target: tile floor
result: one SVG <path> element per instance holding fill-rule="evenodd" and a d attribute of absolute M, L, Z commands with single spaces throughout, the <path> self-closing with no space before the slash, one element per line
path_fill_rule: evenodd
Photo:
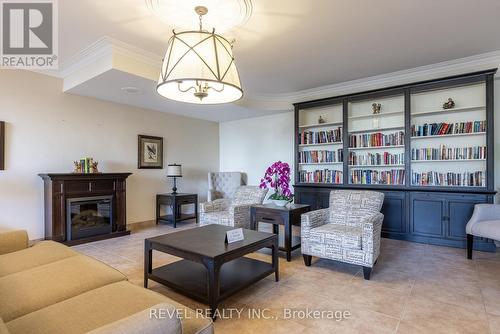
<path fill-rule="evenodd" d="M 275 282 L 272 275 L 223 302 L 222 308 L 244 309 L 240 316 L 229 319 L 220 319 L 215 322 L 216 333 L 284 333 L 288 334 L 301 333 L 486 333 L 500 334 L 500 253 L 487 253 L 475 252 L 473 261 L 465 259 L 465 250 L 427 245 L 387 239 L 382 239 L 381 255 L 369 281 L 364 280 L 360 268 L 327 260 L 315 259 L 311 267 L 305 267 L 299 250 L 295 252 L 291 263 L 280 257 L 281 282 Z M 75 246 L 76 250 L 109 264 L 127 275 L 131 282 L 143 286 L 143 243 L 145 238 L 175 231 L 170 226 L 139 223 L 133 227 L 133 232 L 130 236 Z M 349 311 L 350 317 L 338 321 L 331 319 L 305 319 L 299 316 L 293 319 L 286 319 L 284 308 L 298 310 L 308 309 L 344 312 Z M 157 283 L 150 281 L 150 288 L 192 308 L 206 309 L 206 306 L 181 295 Z M 153 266 L 163 265 L 179 259 L 159 252 L 153 252 Z M 260 309 L 269 320 L 250 317 L 248 311 L 253 308 Z M 267 249 L 250 256 L 271 261 Z M 179 228 L 191 228 L 196 225 L 188 222 Z"/>

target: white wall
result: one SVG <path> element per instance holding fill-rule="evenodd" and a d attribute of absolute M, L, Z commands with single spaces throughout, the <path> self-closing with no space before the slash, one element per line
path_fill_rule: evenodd
<path fill-rule="evenodd" d="M 50 172 L 72 172 L 74 160 L 90 155 L 99 162 L 100 170 L 104 172 L 133 172 L 127 183 L 127 222 L 131 223 L 155 219 L 155 193 L 171 191 L 171 180 L 165 179 L 166 170 L 137 170 L 137 134 L 144 134 L 164 137 L 164 163 L 182 163 L 184 176 L 177 185 L 182 192 L 197 192 L 202 200 L 206 198 L 207 172 L 219 169 L 219 132 L 217 123 L 188 118 L 62 93 L 62 80 L 30 72 L 15 70 L 0 70 L 0 120 L 6 121 L 6 171 L 0 171 L 0 226 L 27 229 L 31 240 L 44 237 L 43 212 L 43 182 L 36 174 Z"/>
<path fill-rule="evenodd" d="M 221 171 L 239 171 L 248 173 L 249 184 L 257 184 L 262 176 L 266 167 L 272 162 L 280 159 L 294 165 L 294 137 L 293 112 L 221 123 L 220 128 L 220 165 Z M 500 192 L 500 77 L 497 76 L 494 82 L 495 88 L 495 106 L 494 110 L 495 128 L 495 189 Z"/>
<path fill-rule="evenodd" d="M 267 167 L 272 163 L 279 160 L 287 162 L 293 167 L 294 157 L 294 117 L 293 112 L 287 112 L 268 116 L 220 123 L 220 171 L 239 171 L 247 173 L 248 180 L 248 184 L 253 185 L 258 185 Z"/>

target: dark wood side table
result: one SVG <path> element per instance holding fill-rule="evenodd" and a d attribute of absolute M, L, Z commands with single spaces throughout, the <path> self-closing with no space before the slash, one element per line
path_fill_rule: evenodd
<path fill-rule="evenodd" d="M 273 204 L 265 204 L 261 205 L 256 205 L 251 207 L 250 229 L 258 230 L 258 223 L 261 222 L 273 224 L 273 231 L 275 234 L 279 234 L 279 225 L 283 225 L 285 230 L 284 237 L 284 247 L 280 247 L 279 250 L 286 252 L 286 258 L 289 263 L 291 260 L 291 252 L 300 247 L 300 241 L 296 242 L 293 246 L 292 225 L 300 226 L 301 214 L 308 212 L 311 208 L 310 205 L 302 204 L 289 204 L 285 207 L 280 207 Z"/>
<path fill-rule="evenodd" d="M 156 224 L 163 222 L 172 223 L 175 229 L 177 222 L 192 219 L 196 219 L 196 223 L 198 223 L 198 198 L 197 194 L 181 193 L 167 193 L 163 194 L 157 194 L 156 199 Z M 183 214 L 181 209 L 183 205 L 188 205 L 193 203 L 195 208 L 194 214 Z M 161 205 L 170 206 L 172 210 L 172 214 L 160 215 L 160 211 Z"/>
<path fill-rule="evenodd" d="M 227 231 L 234 228 L 215 224 L 211 224 L 145 239 L 144 258 L 144 288 L 148 287 L 148 280 L 153 280 L 174 289 L 191 298 L 209 304 L 212 317 L 216 317 L 216 312 L 219 302 L 244 289 L 269 275 L 274 274 L 275 280 L 279 282 L 278 239 L 278 235 L 244 229 L 244 240 L 228 244 L 224 242 Z M 162 266 L 153 268 L 152 263 L 153 250 L 173 255 L 184 259 Z M 272 251 L 271 263 L 243 256 L 266 247 L 271 247 Z"/>

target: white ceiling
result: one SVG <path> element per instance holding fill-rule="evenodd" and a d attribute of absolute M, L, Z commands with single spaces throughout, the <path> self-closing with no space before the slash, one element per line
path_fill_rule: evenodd
<path fill-rule="evenodd" d="M 264 0 L 253 0 L 253 13 L 249 20 L 242 26 L 224 34 L 237 40 L 234 51 L 247 100 L 257 100 L 262 96 L 277 96 L 314 88 L 474 55 L 500 49 L 500 19 L 500 1 L 495 0 Z M 173 28 L 149 11 L 144 0 L 59 0 L 60 64 L 67 65 L 75 61 L 75 55 L 105 35 L 148 52 L 149 57 L 160 61 Z M 189 116 L 220 121 L 262 115 L 269 111 L 246 107 L 244 103 L 216 107 L 195 106 L 165 101 L 160 98 L 123 97 L 117 89 L 124 86 L 139 86 L 154 91 L 154 81 L 111 70 L 107 75 L 100 75 L 73 88 L 70 92 L 171 112 L 172 108 Z M 209 0 L 182 0 L 202 3 Z"/>

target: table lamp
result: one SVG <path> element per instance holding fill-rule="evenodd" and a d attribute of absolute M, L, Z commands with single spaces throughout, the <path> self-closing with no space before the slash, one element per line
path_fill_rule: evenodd
<path fill-rule="evenodd" d="M 173 163 L 175 164 L 169 164 L 167 168 L 167 177 L 172 177 L 174 180 L 174 185 L 172 189 L 172 194 L 177 194 L 176 179 L 178 177 L 182 177 L 182 170 L 181 165 L 177 164 Z"/>

